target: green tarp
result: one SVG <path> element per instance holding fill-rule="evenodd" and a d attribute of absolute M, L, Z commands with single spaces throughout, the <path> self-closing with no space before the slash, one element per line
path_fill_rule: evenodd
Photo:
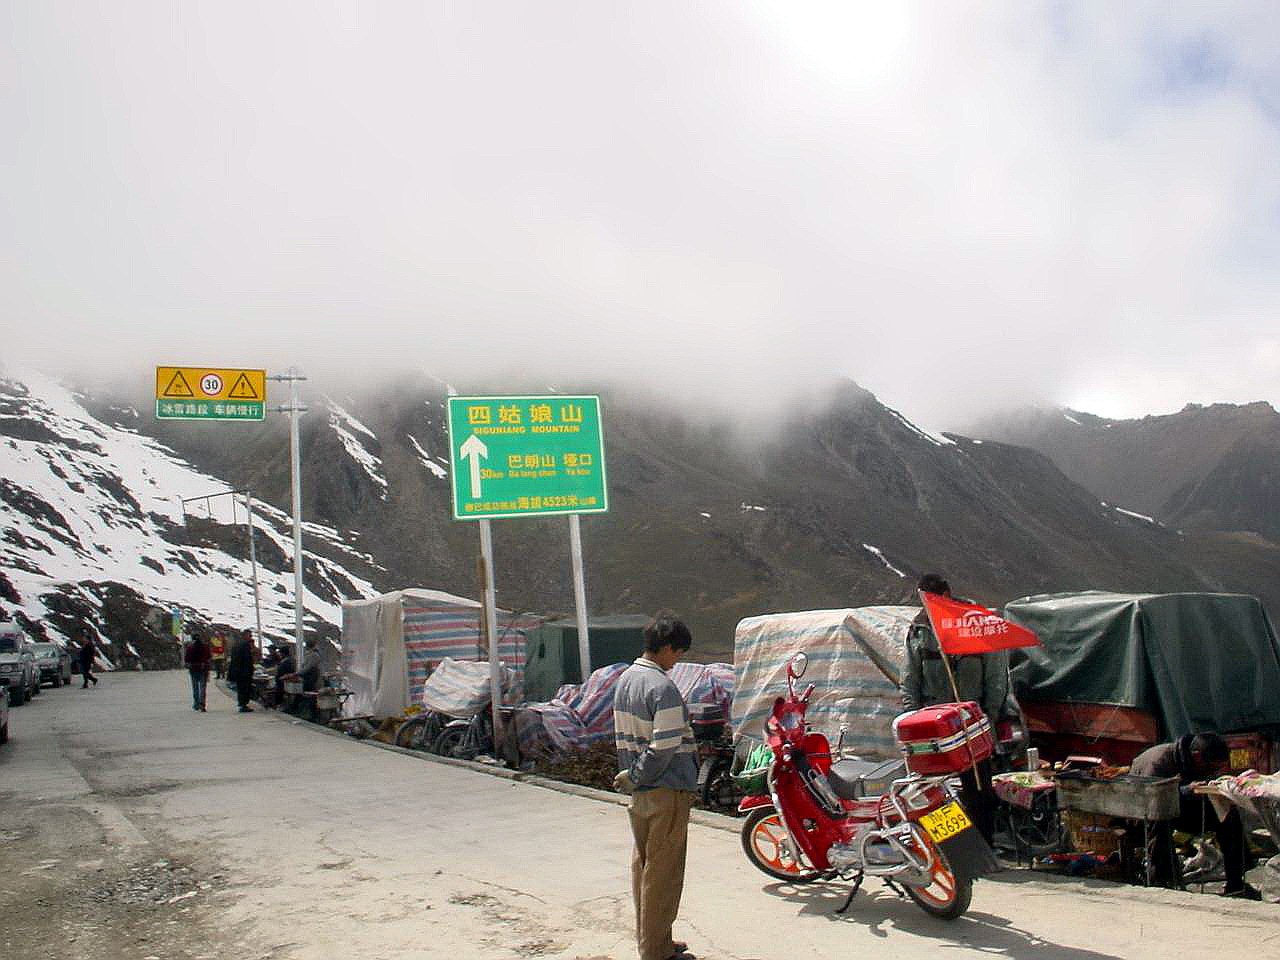
<path fill-rule="evenodd" d="M 1224 594 L 1128 594 L 1086 592 L 1025 597 L 1005 606 L 1006 618 L 1036 631 L 1043 645 L 1012 652 L 1011 665 L 1015 693 L 1022 700 L 1096 703 L 1138 708 L 1156 716 L 1165 739 L 1202 731 L 1230 732 L 1280 726 L 1280 645 L 1262 604 L 1252 596 Z"/>

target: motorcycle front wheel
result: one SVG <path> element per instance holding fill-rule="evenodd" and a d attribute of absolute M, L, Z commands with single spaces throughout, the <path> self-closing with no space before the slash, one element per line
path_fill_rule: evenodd
<path fill-rule="evenodd" d="M 744 823 L 741 834 L 742 845 L 748 859 L 757 869 L 774 878 L 798 884 L 810 883 L 820 878 L 821 873 L 799 862 L 790 856 L 785 842 L 787 834 L 779 815 L 772 806 L 755 808 L 748 815 Z"/>
<path fill-rule="evenodd" d="M 920 848 L 926 848 L 934 860 L 929 884 L 922 887 L 904 884 L 907 893 L 917 905 L 929 915 L 946 920 L 956 919 L 967 911 L 971 903 L 972 889 L 972 880 L 968 878 L 960 879 L 954 874 L 941 851 L 923 829 L 917 828 L 915 835 L 917 853 L 923 852 Z"/>

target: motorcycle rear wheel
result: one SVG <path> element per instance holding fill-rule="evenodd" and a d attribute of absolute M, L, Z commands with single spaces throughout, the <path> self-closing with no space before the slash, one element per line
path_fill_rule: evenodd
<path fill-rule="evenodd" d="M 917 828 L 917 845 L 925 845 L 934 858 L 930 885 L 923 887 L 903 884 L 907 893 L 917 905 L 929 915 L 945 920 L 956 919 L 965 913 L 970 906 L 972 894 L 972 880 L 968 878 L 958 878 L 950 867 L 941 851 L 922 829 Z"/>
<path fill-rule="evenodd" d="M 776 879 L 799 884 L 811 883 L 821 877 L 821 872 L 799 862 L 790 856 L 784 843 L 786 831 L 779 815 L 772 806 L 755 808 L 748 814 L 741 832 L 741 843 L 748 859 L 757 869 Z"/>

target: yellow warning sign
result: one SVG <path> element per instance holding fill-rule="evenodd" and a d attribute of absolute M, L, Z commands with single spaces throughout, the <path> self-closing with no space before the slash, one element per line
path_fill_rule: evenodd
<path fill-rule="evenodd" d="M 259 420 L 264 419 L 266 394 L 266 371 L 220 368 L 156 367 L 156 416 L 161 419 Z"/>

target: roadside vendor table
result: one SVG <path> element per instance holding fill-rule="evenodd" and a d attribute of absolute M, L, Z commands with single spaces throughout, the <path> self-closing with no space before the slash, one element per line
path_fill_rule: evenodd
<path fill-rule="evenodd" d="M 1057 791 L 1060 808 L 1142 822 L 1144 851 L 1144 882 L 1148 887 L 1154 883 L 1153 854 L 1161 832 L 1152 830 L 1153 825 L 1178 818 L 1180 808 L 1179 781 L 1177 777 L 1167 778 L 1144 777 L 1128 774 L 1106 779 L 1064 771 L 1058 775 Z M 1171 835 L 1168 831 L 1169 855 L 1173 855 Z"/>
<path fill-rule="evenodd" d="M 1276 846 L 1280 849 L 1280 774 L 1246 774 L 1224 777 L 1205 783 L 1192 784 L 1193 792 L 1204 796 L 1212 803 L 1219 818 L 1225 817 L 1232 805 L 1240 808 L 1243 813 L 1251 814 L 1263 823 Z"/>
<path fill-rule="evenodd" d="M 1007 824 L 1017 863 L 1021 865 L 1025 853 L 1028 862 L 1034 862 L 1035 858 L 1057 850 L 1061 844 L 1061 823 L 1057 804 L 1056 783 L 1038 771 L 999 773 L 992 778 L 992 787 L 997 796 L 1006 806 L 1003 816 Z"/>

